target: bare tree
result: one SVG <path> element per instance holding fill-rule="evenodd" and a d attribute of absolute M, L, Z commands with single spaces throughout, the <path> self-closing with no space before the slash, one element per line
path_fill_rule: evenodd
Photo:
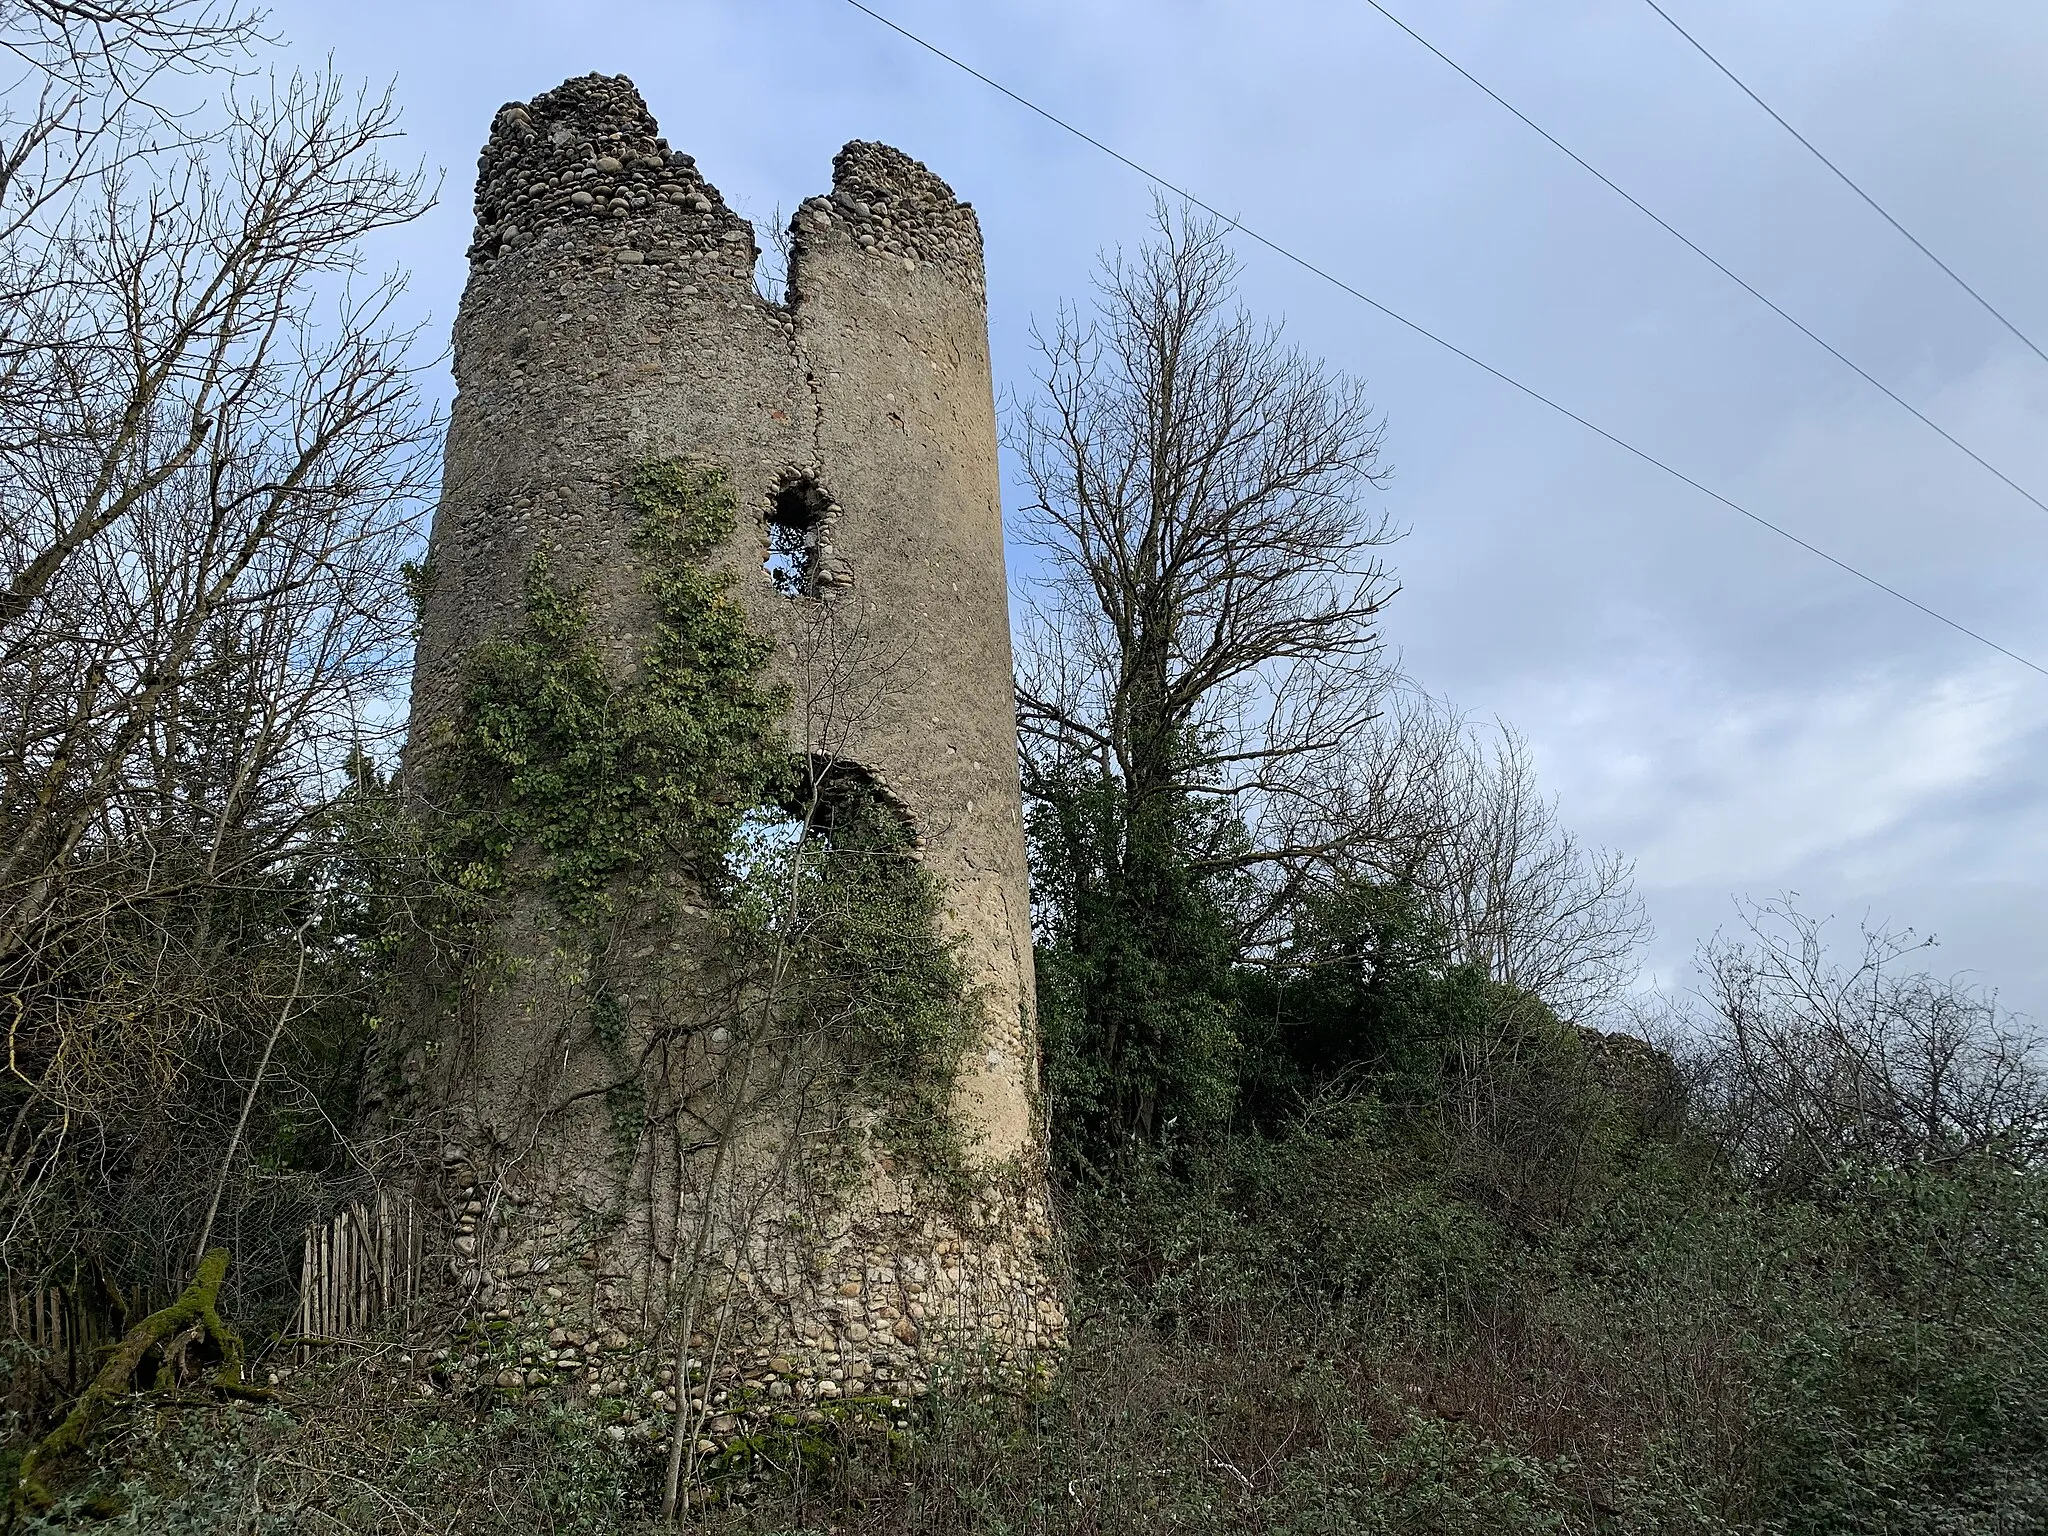
<path fill-rule="evenodd" d="M 1026 774 L 1041 788 L 1056 770 L 1082 762 L 1120 783 L 1129 819 L 1141 824 L 1156 803 L 1181 796 L 1225 804 L 1254 837 L 1196 850 L 1202 870 L 1299 865 L 1328 846 L 1321 794 L 1325 766 L 1376 712 L 1386 672 L 1375 618 L 1395 588 L 1374 554 L 1394 536 L 1386 518 L 1361 506 L 1360 494 L 1382 483 L 1381 424 L 1356 381 L 1331 372 L 1233 303 L 1238 266 L 1219 224 L 1157 207 L 1154 239 L 1134 257 L 1105 261 L 1095 319 L 1063 309 L 1050 333 L 1039 333 L 1042 397 L 1016 412 L 1009 433 L 1033 496 L 1031 533 L 1045 553 L 1051 576 L 1025 627 L 1019 696 Z"/>
<path fill-rule="evenodd" d="M 1495 979 L 1538 996 L 1562 1016 L 1581 1020 L 1596 1017 L 1626 991 L 1637 975 L 1636 953 L 1649 934 L 1648 919 L 1633 889 L 1633 865 L 1620 853 L 1588 847 L 1560 823 L 1555 802 L 1539 795 L 1526 741 L 1504 722 L 1490 732 L 1460 730 L 1460 749 L 1450 760 L 1435 823 L 1443 831 L 1422 843 L 1410 875 L 1440 915 L 1461 959 L 1484 966 Z"/>
<path fill-rule="evenodd" d="M 1505 722 L 1481 728 L 1437 698 L 1402 687 L 1388 693 L 1383 711 L 1327 765 L 1317 811 L 1334 847 L 1324 862 L 1331 880 L 1393 884 L 1416 892 L 1447 942 L 1452 960 L 1481 966 L 1493 979 L 1535 996 L 1564 1018 L 1590 1022 L 1621 1000 L 1637 976 L 1636 953 L 1651 929 L 1633 885 L 1633 865 L 1621 854 L 1588 846 L 1561 823 L 1555 801 L 1540 795 L 1526 740 Z"/>
<path fill-rule="evenodd" d="M 0 0 L 0 69 L 12 69 L 0 79 L 0 238 L 57 230 L 82 194 L 88 198 L 113 167 L 139 163 L 215 136 L 218 123 L 180 108 L 174 96 L 180 77 L 226 73 L 261 41 L 259 14 L 228 0 Z"/>
<path fill-rule="evenodd" d="M 396 719 L 391 702 L 409 652 L 410 611 L 399 574 L 432 473 L 435 424 L 415 390 L 412 330 L 394 320 L 401 281 L 363 272 L 360 240 L 424 207 L 421 178 L 382 157 L 397 128 L 392 103 L 321 76 L 239 83 L 226 66 L 259 40 L 251 17 L 231 6 L 142 0 L 103 6 L 40 3 L 0 6 L 0 48 L 25 64 L 4 105 L 0 175 L 17 178 L 0 238 L 0 980 L 11 1046 L 0 1101 L 0 1251 L 15 1274 L 75 1252 L 116 1199 L 155 1193 L 154 1235 L 203 1217 L 209 1178 L 172 1179 L 183 1167 L 218 1169 L 250 1102 L 256 1061 L 273 1029 L 315 1010 L 326 978 L 295 941 L 317 915 L 337 796 Z M 181 115 L 151 93 L 182 71 L 216 99 Z"/>
<path fill-rule="evenodd" d="M 1940 977 L 1913 964 L 1933 946 L 1909 932 L 1863 925 L 1859 952 L 1845 965 L 1828 954 L 1824 921 L 1802 914 L 1788 897 L 1742 908 L 1742 934 L 1716 937 L 1701 950 L 1705 989 L 1704 1047 L 1692 1073 L 1700 1104 L 1738 1159 L 1769 1179 L 1797 1183 L 1857 1164 L 1947 1163 L 1990 1153 L 2024 1163 L 2038 1158 L 2048 1135 L 2048 1080 L 2043 1074 L 2038 1036 L 1998 1006 L 1996 995 L 1961 979 Z"/>
<path fill-rule="evenodd" d="M 1231 1036 L 1221 1017 L 1218 946 L 1202 936 L 1222 914 L 1239 949 L 1258 940 L 1319 861 L 1351 833 L 1328 817 L 1329 770 L 1376 713 L 1387 674 L 1376 618 L 1394 588 L 1375 555 L 1393 531 L 1361 498 L 1380 483 L 1382 424 L 1356 383 L 1284 343 L 1278 326 L 1258 323 L 1233 298 L 1238 268 L 1221 225 L 1159 204 L 1148 244 L 1103 261 L 1093 319 L 1064 308 L 1040 345 L 1040 395 L 1015 412 L 1007 433 L 1033 497 L 1027 516 L 1049 573 L 1023 628 L 1017 701 L 1026 791 L 1038 807 L 1046 890 L 1078 944 L 1091 952 L 1086 1019 L 1098 1130 L 1113 1138 L 1152 1128 L 1161 1100 L 1221 1105 Z"/>

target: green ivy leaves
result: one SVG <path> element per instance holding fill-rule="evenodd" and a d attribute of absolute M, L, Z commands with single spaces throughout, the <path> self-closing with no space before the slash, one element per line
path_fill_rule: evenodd
<path fill-rule="evenodd" d="M 628 485 L 637 520 L 631 544 L 647 558 L 655 624 L 634 676 L 622 678 L 593 637 L 587 594 L 556 584 L 544 554 L 535 553 L 525 579 L 523 632 L 476 647 L 452 765 L 459 809 L 448 820 L 444 868 L 457 885 L 478 892 L 501 888 L 515 848 L 533 849 L 541 881 L 564 914 L 580 922 L 605 915 L 617 880 L 669 862 L 711 871 L 745 812 L 788 773 L 787 757 L 776 745 L 784 694 L 764 679 L 773 645 L 754 630 L 732 590 L 733 576 L 701 565 L 735 528 L 735 503 L 723 470 L 679 459 L 640 465 Z"/>

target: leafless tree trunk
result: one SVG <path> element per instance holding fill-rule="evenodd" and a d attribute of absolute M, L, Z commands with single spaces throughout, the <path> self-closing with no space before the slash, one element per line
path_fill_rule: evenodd
<path fill-rule="evenodd" d="M 1255 834 L 1249 844 L 1199 850 L 1204 869 L 1296 866 L 1329 846 L 1320 793 L 1326 767 L 1377 712 L 1387 677 L 1376 619 L 1394 587 L 1375 556 L 1394 531 L 1359 498 L 1382 482 L 1381 425 L 1358 384 L 1304 355 L 1233 303 L 1237 266 L 1221 226 L 1161 207 L 1155 211 L 1156 238 L 1135 256 L 1105 261 L 1095 319 L 1064 310 L 1039 340 L 1041 397 L 1014 413 L 1010 436 L 1034 499 L 1029 527 L 1049 566 L 1049 581 L 1025 628 L 1018 699 L 1027 775 L 1042 785 L 1055 767 L 1085 762 L 1121 784 L 1129 819 L 1141 823 L 1156 802 L 1179 795 L 1226 803 Z"/>
<path fill-rule="evenodd" d="M 1093 320 L 1067 309 L 1037 339 L 1043 364 L 1038 395 L 1013 415 L 1008 432 L 1032 495 L 1027 527 L 1046 557 L 1047 577 L 1023 627 L 1018 684 L 1020 752 L 1055 898 L 1089 989 L 1078 1023 L 1091 1134 L 1105 1149 L 1186 1113 L 1213 1120 L 1228 1098 L 1227 962 L 1214 937 L 1219 921 L 1240 953 L 1260 942 L 1319 865 L 1358 834 L 1330 816 L 1330 788 L 1345 754 L 1377 714 L 1388 678 L 1376 618 L 1394 587 L 1376 557 L 1393 532 L 1361 499 L 1381 482 L 1381 424 L 1358 384 L 1291 347 L 1234 302 L 1237 265 L 1221 225 L 1158 205 L 1154 237 L 1134 256 L 1105 259 Z"/>
<path fill-rule="evenodd" d="M 0 586 L 0 990 L 10 1022 L 0 1155 L 0 1256 L 27 1269 L 107 1236 L 108 1206 L 138 1169 L 153 1168 L 156 1236 L 199 1217 L 207 1194 L 172 1177 L 182 1166 L 218 1167 L 254 1057 L 302 980 L 309 1011 L 329 977 L 299 974 L 292 938 L 320 908 L 345 766 L 394 730 L 411 621 L 399 574 L 432 473 L 435 424 L 416 393 L 412 330 L 395 320 L 401 280 L 363 272 L 361 238 L 421 211 L 422 180 L 382 156 L 397 126 L 392 104 L 321 75 L 242 80 L 230 67 L 262 42 L 253 15 L 229 4 L 150 0 L 89 6 L 35 0 L 0 6 L 0 47 L 25 65 L 0 105 Z M 209 104 L 175 111 L 178 93 Z"/>

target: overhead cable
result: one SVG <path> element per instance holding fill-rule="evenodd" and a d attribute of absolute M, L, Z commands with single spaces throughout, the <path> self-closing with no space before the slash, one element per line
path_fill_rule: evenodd
<path fill-rule="evenodd" d="M 1366 4 L 1652 222 L 1875 389 L 2042 512 L 2048 513 L 2048 503 L 2005 473 L 1835 347 L 1585 159 L 1429 41 L 1378 0 L 1365 0 Z"/>
<path fill-rule="evenodd" d="M 1937 267 L 1986 312 L 2044 362 L 2048 362 L 2048 354 L 1898 220 L 1868 192 L 1836 164 L 1654 0 L 1644 2 L 1699 53 L 1926 258 Z"/>
<path fill-rule="evenodd" d="M 845 0 L 848 5 L 912 43 L 1231 228 L 1249 240 L 1343 292 L 1506 385 L 1723 506 L 1860 581 L 2040 675 L 2048 678 L 2048 668 L 1942 613 L 1737 502 L 1386 305 L 1322 267 L 1255 230 L 1184 187 L 1150 169 L 858 0 Z"/>

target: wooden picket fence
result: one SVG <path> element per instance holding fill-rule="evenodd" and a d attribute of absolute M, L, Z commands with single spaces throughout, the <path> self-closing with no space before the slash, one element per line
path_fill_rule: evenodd
<path fill-rule="evenodd" d="M 97 1351 L 113 1340 L 111 1322 L 100 1309 L 87 1304 L 83 1287 L 52 1284 L 26 1291 L 18 1290 L 11 1278 L 7 1287 L 8 1335 L 31 1344 L 45 1363 L 43 1367 L 71 1392 L 82 1390 L 96 1363 Z"/>
<path fill-rule="evenodd" d="M 332 1345 L 361 1338 L 419 1296 L 423 1288 L 426 1226 L 417 1204 L 403 1195 L 382 1191 L 372 1200 L 351 1202 L 329 1219 L 304 1229 L 298 1303 L 292 1334 L 297 1356 L 303 1360 Z M 72 1393 L 82 1390 L 96 1366 L 100 1352 L 116 1340 L 120 1326 L 95 1288 L 78 1281 L 21 1288 L 10 1274 L 5 1287 L 7 1336 L 31 1345 L 41 1363 L 37 1368 Z M 134 1319 L 149 1310 L 149 1302 L 131 1298 Z"/>
<path fill-rule="evenodd" d="M 425 1227 L 415 1203 L 401 1195 L 381 1191 L 372 1203 L 352 1202 L 327 1221 L 307 1229 L 302 1256 L 299 1309 L 296 1328 L 303 1354 L 325 1344 L 358 1338 L 420 1294 L 424 1265 Z"/>

